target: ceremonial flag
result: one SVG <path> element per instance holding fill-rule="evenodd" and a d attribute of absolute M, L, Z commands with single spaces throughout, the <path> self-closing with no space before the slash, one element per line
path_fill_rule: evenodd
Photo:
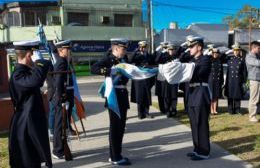
<path fill-rule="evenodd" d="M 154 76 L 158 73 L 158 69 L 156 68 L 151 68 L 153 69 L 147 68 L 140 68 L 130 64 L 125 63 L 121 63 L 112 68 L 117 72 L 114 76 L 113 73 L 110 77 L 106 77 L 105 81 L 101 86 L 99 90 L 100 95 L 103 97 L 107 98 L 107 105 L 109 109 L 110 109 L 117 114 L 120 119 L 121 117 L 117 99 L 115 91 L 114 84 L 115 86 L 122 75 L 130 79 L 133 79 L 138 80 L 150 78 Z"/>
<path fill-rule="evenodd" d="M 171 62 L 164 64 L 160 64 L 159 67 L 159 71 L 158 76 L 159 80 L 164 81 L 162 80 L 167 80 L 168 83 L 173 84 L 177 84 L 185 82 L 189 82 L 191 80 L 195 66 L 195 63 L 182 63 L 178 61 L 171 61 Z"/>

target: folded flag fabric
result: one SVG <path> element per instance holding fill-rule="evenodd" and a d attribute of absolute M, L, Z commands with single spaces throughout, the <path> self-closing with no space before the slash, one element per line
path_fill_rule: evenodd
<path fill-rule="evenodd" d="M 118 72 L 123 75 L 129 78 L 129 79 L 140 80 L 150 78 L 158 74 L 158 68 L 142 68 L 129 64 L 125 63 L 121 63 L 115 66 L 115 67 L 117 71 Z"/>
<path fill-rule="evenodd" d="M 143 79 L 149 78 L 155 76 L 158 72 L 158 68 L 148 69 L 150 68 L 140 68 L 130 64 L 125 63 L 121 63 L 113 67 L 115 74 L 113 74 L 109 77 L 106 77 L 105 81 L 101 86 L 99 90 L 99 94 L 103 97 L 107 98 L 107 107 L 118 115 L 119 118 L 121 118 L 120 112 L 119 110 L 118 103 L 115 90 L 114 85 L 116 85 L 118 80 L 119 80 L 122 75 L 130 79 L 140 80 Z"/>
<path fill-rule="evenodd" d="M 195 66 L 195 63 L 181 63 L 181 62 L 177 60 L 178 61 L 172 61 L 168 63 L 159 65 L 159 69 L 158 78 L 160 78 L 160 80 L 166 80 L 168 83 L 173 84 L 177 84 L 185 82 L 189 82 L 191 80 Z"/>
<path fill-rule="evenodd" d="M 99 90 L 99 94 L 103 97 L 107 98 L 107 107 L 117 114 L 120 119 L 120 116 L 121 118 L 119 109 L 116 95 L 114 85 L 116 85 L 121 76 L 122 75 L 130 79 L 139 80 L 150 78 L 158 74 L 158 75 L 162 80 L 166 80 L 171 84 L 175 84 L 190 81 L 192 77 L 195 66 L 195 64 L 193 63 L 182 63 L 178 61 L 173 61 L 166 64 L 163 64 L 159 65 L 159 68 L 142 68 L 129 64 L 125 63 L 121 63 L 113 67 L 113 72 L 117 72 L 109 77 L 106 77 L 105 81 L 101 86 Z"/>
<path fill-rule="evenodd" d="M 119 118 L 121 118 L 121 117 L 120 113 L 117 99 L 115 90 L 114 86 L 120 77 L 122 75 L 118 75 L 114 77 L 106 77 L 105 82 L 104 88 L 105 86 L 104 92 L 105 90 L 104 95 L 104 97 L 107 98 L 107 107 L 111 110 L 116 113 Z"/>

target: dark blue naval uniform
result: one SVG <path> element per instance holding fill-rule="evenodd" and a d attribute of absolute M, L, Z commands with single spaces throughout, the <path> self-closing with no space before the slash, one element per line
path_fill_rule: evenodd
<path fill-rule="evenodd" d="M 195 67 L 192 78 L 189 85 L 188 102 L 188 113 L 191 125 L 193 142 L 194 146 L 194 152 L 195 152 L 199 155 L 208 156 L 210 152 L 209 131 L 209 124 L 208 120 L 210 111 L 210 103 L 211 101 L 210 96 L 210 92 L 208 86 L 208 80 L 211 68 L 211 61 L 209 57 L 201 55 L 197 58 L 193 58 L 191 62 L 195 62 Z"/>
<path fill-rule="evenodd" d="M 183 96 L 184 101 L 184 105 L 186 113 L 188 110 L 187 104 L 188 102 L 188 94 L 189 86 L 189 82 L 184 82 L 186 83 L 180 83 L 179 85 L 179 89 L 183 91 L 184 93 L 184 98 Z M 192 57 L 191 57 L 189 52 L 187 52 L 187 53 L 183 51 L 180 55 L 179 58 L 180 62 L 185 63 L 187 63 L 191 61 Z M 182 50 L 184 50 L 183 48 Z"/>
<path fill-rule="evenodd" d="M 163 85 L 164 81 L 159 81 L 161 80 L 156 79 L 155 92 L 155 96 L 156 94 L 158 98 L 158 102 L 159 108 L 161 113 L 165 114 L 166 112 L 164 101 L 164 97 L 163 95 L 164 85 L 165 87 L 164 83 Z M 166 55 L 166 53 L 161 53 L 159 52 L 154 54 L 156 55 L 155 59 L 155 63 L 156 65 L 161 64 L 163 64 L 167 62 Z"/>
<path fill-rule="evenodd" d="M 140 80 L 132 80 L 131 91 L 131 102 L 137 103 L 138 111 L 138 117 L 141 119 L 145 118 L 148 113 L 149 115 L 149 107 L 151 104 L 151 87 L 153 86 L 153 82 L 154 78 L 152 76 L 152 78 Z M 139 67 L 147 67 L 151 65 L 152 65 L 153 60 L 152 55 L 148 54 L 147 52 L 143 53 L 139 52 L 141 51 L 136 51 L 133 55 L 131 62 L 133 64 L 134 64 Z"/>
<path fill-rule="evenodd" d="M 227 72 L 225 86 L 225 93 L 228 98 L 228 110 L 230 114 L 240 113 L 240 104 L 241 100 L 243 97 L 243 91 L 242 86 L 246 81 L 246 66 L 244 58 L 240 57 L 233 56 L 229 56 L 228 58 L 227 56 L 227 63 L 228 67 L 227 68 Z"/>
<path fill-rule="evenodd" d="M 178 89 L 178 84 L 169 84 L 166 80 L 162 82 L 163 87 L 162 88 L 162 95 L 164 99 L 164 108 L 166 112 L 168 117 L 170 117 L 174 115 L 176 115 L 177 111 L 176 107 L 177 107 Z M 172 56 L 167 53 L 166 53 L 164 57 L 165 57 L 164 59 L 165 63 L 170 62 L 176 59 L 177 59 L 177 55 L 172 55 Z"/>
<path fill-rule="evenodd" d="M 121 150 L 122 152 L 122 142 L 125 129 L 126 120 L 127 114 L 127 109 L 129 109 L 128 91 L 127 90 L 126 85 L 129 79 L 123 76 L 119 79 L 119 80 L 115 85 L 116 94 L 118 102 L 121 118 L 119 118 L 116 114 L 116 113 L 109 109 L 110 129 L 109 134 L 110 152 L 110 156 L 112 161 L 118 161 L 122 159 Z M 124 57 L 126 58 L 120 60 L 117 58 L 112 54 L 107 54 L 103 59 L 96 63 L 91 67 L 91 72 L 94 74 L 103 75 L 106 77 L 110 77 L 111 69 L 112 66 L 117 64 L 121 62 L 128 62 L 127 57 Z M 105 103 L 105 107 L 107 107 L 107 103 Z"/>
<path fill-rule="evenodd" d="M 222 87 L 224 80 L 223 72 L 223 68 L 222 61 L 221 62 L 220 58 L 215 58 L 211 57 L 211 62 L 212 60 L 211 67 L 211 72 L 209 78 L 209 82 L 208 80 L 210 91 L 211 89 L 212 96 L 212 100 L 214 100 L 222 97 Z"/>
<path fill-rule="evenodd" d="M 70 102 L 69 103 L 69 107 L 67 115 L 68 122 L 71 118 L 72 109 L 74 105 L 74 94 L 72 77 L 71 73 L 64 73 L 69 70 L 68 67 L 68 62 L 66 58 L 63 58 L 59 56 L 56 57 L 56 62 L 54 66 L 54 71 L 56 72 L 54 76 L 54 83 L 55 91 L 53 97 L 53 101 L 55 108 L 54 130 L 53 147 L 53 152 L 56 156 L 61 157 L 64 155 L 64 144 L 62 138 L 62 117 L 63 119 L 62 104 L 66 101 Z M 69 123 L 68 128 L 70 128 L 70 124 Z"/>
<path fill-rule="evenodd" d="M 22 64 L 17 64 L 13 73 L 10 79 L 10 89 L 9 87 L 10 94 L 14 107 L 14 114 L 11 121 L 9 139 L 9 150 L 10 164 L 11 168 L 40 168 L 42 162 L 46 162 L 48 167 L 52 167 L 52 163 L 51 159 L 49 141 L 48 136 L 47 117 L 44 108 L 40 87 L 42 87 L 46 78 L 50 63 L 45 60 L 36 61 L 36 65 L 32 68 Z"/>

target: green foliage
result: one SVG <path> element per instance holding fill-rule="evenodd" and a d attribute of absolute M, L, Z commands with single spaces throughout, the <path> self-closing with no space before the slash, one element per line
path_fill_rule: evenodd
<path fill-rule="evenodd" d="M 249 28 L 250 23 L 250 19 L 252 15 L 252 28 L 259 28 L 259 25 L 260 23 L 258 19 L 259 19 L 259 10 L 249 5 L 243 5 L 245 6 L 234 15 L 230 15 L 223 18 L 223 22 L 229 25 L 231 29 L 240 28 Z"/>

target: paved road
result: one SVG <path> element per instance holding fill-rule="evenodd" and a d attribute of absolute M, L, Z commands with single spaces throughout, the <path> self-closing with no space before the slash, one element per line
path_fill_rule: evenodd
<path fill-rule="evenodd" d="M 131 108 L 128 112 L 127 126 L 124 138 L 123 149 L 123 155 L 124 155 L 130 158 L 133 164 L 131 167 L 138 168 L 220 168 L 248 168 L 253 166 L 244 162 L 236 156 L 230 154 L 221 148 L 214 144 L 210 145 L 212 146 L 211 158 L 209 160 L 201 161 L 192 161 L 186 157 L 186 153 L 192 151 L 192 145 L 190 128 L 180 123 L 173 119 L 168 119 L 164 116 L 161 116 L 156 109 L 151 108 L 151 112 L 157 116 L 153 119 L 149 119 L 139 120 L 137 117 L 136 105 L 131 103 Z M 103 108 L 103 99 L 97 96 L 97 91 L 101 81 L 100 78 L 90 79 L 81 78 L 79 81 L 80 90 L 86 107 L 88 116 L 84 123 L 87 130 L 87 136 L 81 135 L 81 139 L 80 141 L 73 139 L 70 144 L 74 157 L 74 161 L 66 162 L 63 160 L 54 160 L 54 167 L 61 168 L 106 168 L 113 167 L 107 161 L 109 156 L 108 149 L 108 128 L 109 124 L 107 111 Z M 77 123 L 79 129 L 81 130 L 79 123 Z"/>

